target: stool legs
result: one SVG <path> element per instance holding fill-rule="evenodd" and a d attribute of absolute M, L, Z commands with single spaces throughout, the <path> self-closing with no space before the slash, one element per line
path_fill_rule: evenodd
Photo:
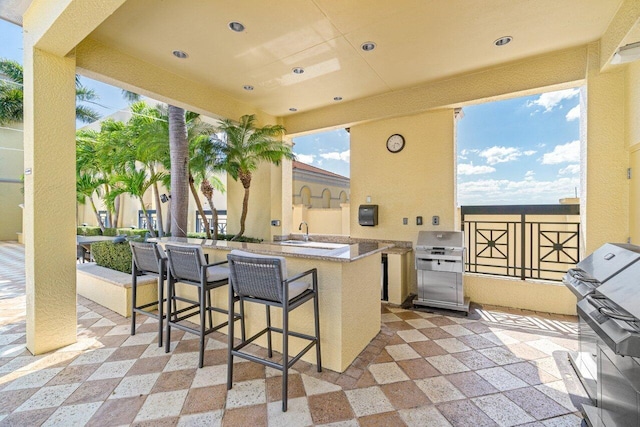
<path fill-rule="evenodd" d="M 271 358 L 273 357 L 272 346 L 272 340 L 271 325 L 270 306 L 266 304 L 266 311 L 267 333 L 267 341 L 268 357 Z"/>

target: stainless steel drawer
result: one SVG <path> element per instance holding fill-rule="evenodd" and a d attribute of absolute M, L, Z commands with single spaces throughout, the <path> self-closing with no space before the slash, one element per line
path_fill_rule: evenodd
<path fill-rule="evenodd" d="M 462 262 L 458 261 L 440 260 L 424 259 L 416 258 L 416 269 L 419 270 L 437 271 L 450 272 L 462 272 Z"/>

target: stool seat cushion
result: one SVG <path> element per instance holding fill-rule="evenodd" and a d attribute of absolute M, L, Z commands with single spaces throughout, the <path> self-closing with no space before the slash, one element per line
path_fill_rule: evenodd
<path fill-rule="evenodd" d="M 207 281 L 209 282 L 225 280 L 229 280 L 230 270 L 228 267 L 220 266 L 211 266 L 207 268 Z"/>
<path fill-rule="evenodd" d="M 289 284 L 289 292 L 288 299 L 291 300 L 300 295 L 310 287 L 310 284 L 300 281 L 295 281 L 290 283 Z"/>

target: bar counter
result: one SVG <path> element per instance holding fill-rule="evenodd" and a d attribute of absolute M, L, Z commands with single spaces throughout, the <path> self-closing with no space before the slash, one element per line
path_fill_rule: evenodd
<path fill-rule="evenodd" d="M 288 277 L 312 268 L 318 268 L 320 327 L 323 367 L 339 372 L 345 370 L 380 330 L 381 253 L 393 245 L 374 242 L 362 242 L 341 245 L 318 242 L 265 243 L 261 244 L 184 238 L 161 238 L 156 240 L 162 245 L 167 243 L 201 245 L 210 262 L 226 260 L 227 254 L 234 249 L 260 254 L 286 257 Z M 291 330 L 313 335 L 313 311 L 311 303 L 307 303 L 290 313 Z M 245 308 L 247 335 L 252 335 L 265 327 L 265 310 L 263 305 L 246 304 Z M 213 291 L 212 299 L 217 306 L 227 308 L 227 287 Z M 290 353 L 295 355 L 307 342 L 290 337 Z M 177 291 L 195 297 L 195 287 L 178 283 Z M 272 324 L 281 326 L 281 311 L 272 310 Z M 281 350 L 281 336 L 274 333 L 274 350 Z M 315 352 L 309 352 L 302 359 L 315 364 Z M 266 347 L 266 336 L 255 342 Z M 214 314 L 214 321 L 223 321 L 222 315 Z"/>

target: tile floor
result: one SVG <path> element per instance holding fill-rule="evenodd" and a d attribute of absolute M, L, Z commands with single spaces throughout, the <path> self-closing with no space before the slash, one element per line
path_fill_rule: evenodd
<path fill-rule="evenodd" d="M 155 321 L 141 315 L 138 335 L 129 336 L 129 320 L 79 296 L 78 301 L 78 343 L 34 358 L 25 348 L 24 249 L 18 243 L 0 243 L 0 426 L 120 426 L 124 425 L 183 426 L 298 426 L 321 425 L 344 426 L 578 426 L 583 422 L 578 409 L 588 400 L 568 362 L 567 351 L 576 349 L 577 324 L 574 318 L 490 307 L 476 308 L 467 319 L 458 315 L 406 310 L 383 305 L 381 332 L 342 375 L 328 370 L 317 374 L 314 365 L 299 361 L 289 379 L 289 412 L 281 412 L 280 373 L 250 362 L 236 363 L 234 388 L 226 390 L 226 340 L 223 334 L 215 334 L 208 340 L 204 368 L 196 369 L 198 342 L 193 335 L 176 332 L 169 355 L 157 347 Z"/>

